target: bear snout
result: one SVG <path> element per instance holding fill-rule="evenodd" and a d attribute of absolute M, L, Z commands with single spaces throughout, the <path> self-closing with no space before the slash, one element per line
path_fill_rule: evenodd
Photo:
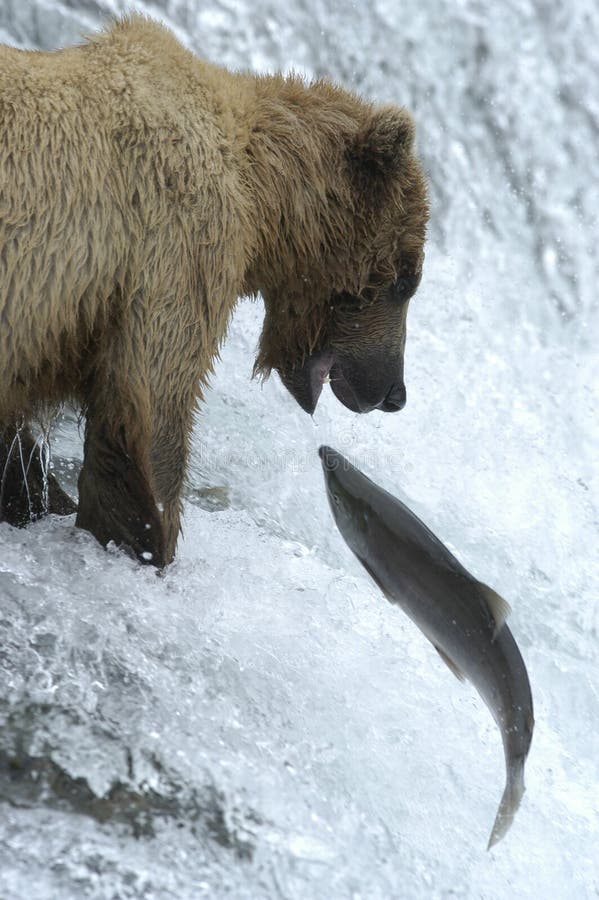
<path fill-rule="evenodd" d="M 407 398 L 406 389 L 403 381 L 394 384 L 383 401 L 379 404 L 378 409 L 387 412 L 394 412 L 402 410 L 405 407 Z"/>
<path fill-rule="evenodd" d="M 392 362 L 388 355 L 375 353 L 365 358 L 353 359 L 347 356 L 338 356 L 330 371 L 330 385 L 337 399 L 349 410 L 360 413 L 367 413 L 376 409 L 387 412 L 395 412 L 404 408 L 406 401 L 406 391 L 403 379 L 403 360 Z"/>

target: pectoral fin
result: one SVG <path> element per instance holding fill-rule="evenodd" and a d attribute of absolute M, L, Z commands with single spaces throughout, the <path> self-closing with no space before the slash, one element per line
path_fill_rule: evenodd
<path fill-rule="evenodd" d="M 439 655 L 458 680 L 465 681 L 465 677 L 461 671 L 449 656 L 442 650 L 436 645 L 434 645 Z"/>
<path fill-rule="evenodd" d="M 492 617 L 494 621 L 494 627 L 492 639 L 495 640 L 498 634 L 505 623 L 511 611 L 510 605 L 497 593 L 487 585 L 480 583 L 481 590 L 489 608 Z"/>
<path fill-rule="evenodd" d="M 381 582 L 377 574 L 366 560 L 366 559 L 357 554 L 356 555 L 360 562 L 372 579 L 376 584 L 389 602 L 395 602 L 393 597 L 388 592 Z"/>

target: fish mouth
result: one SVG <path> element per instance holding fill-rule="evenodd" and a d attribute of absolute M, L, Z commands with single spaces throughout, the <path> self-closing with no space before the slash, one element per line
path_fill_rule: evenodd
<path fill-rule="evenodd" d="M 342 458 L 340 454 L 332 448 L 326 445 L 321 445 L 317 451 L 322 462 L 323 469 L 326 471 L 334 471 L 338 469 L 341 463 Z"/>

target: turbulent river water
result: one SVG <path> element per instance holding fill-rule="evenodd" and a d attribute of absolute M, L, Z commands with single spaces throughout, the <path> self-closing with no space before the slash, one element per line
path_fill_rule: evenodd
<path fill-rule="evenodd" d="M 263 314 L 260 303 L 241 303 L 195 431 L 182 539 L 177 560 L 161 578 L 74 529 L 72 519 L 48 519 L 22 531 L 0 525 L 0 900 L 92 898 L 396 898 L 441 897 L 596 898 L 599 894 L 599 617 L 597 571 L 597 316 L 599 177 L 599 100 L 595 88 L 599 14 L 593 2 L 459 2 L 443 8 L 429 0 L 342 2 L 253 0 L 166 0 L 132 6 L 165 20 L 193 50 L 232 67 L 300 69 L 309 77 L 327 75 L 376 100 L 404 102 L 416 114 L 419 147 L 431 185 L 432 216 L 425 277 L 410 312 L 406 365 L 408 406 L 397 416 L 354 417 L 326 391 L 313 420 L 303 414 L 275 378 L 261 386 L 249 377 Z M 527 767 L 527 793 L 509 836 L 490 853 L 484 850 L 505 780 L 499 731 L 474 691 L 455 680 L 420 633 L 380 595 L 342 543 L 328 512 L 316 449 L 329 442 L 410 504 L 476 576 L 495 587 L 513 606 L 510 625 L 527 663 L 535 701 L 536 730 Z M 124 8 L 119 2 L 5 0 L 0 8 L 0 38 L 21 46 L 48 48 L 67 44 Z M 53 427 L 54 467 L 74 492 L 82 445 L 75 417 L 68 409 Z"/>

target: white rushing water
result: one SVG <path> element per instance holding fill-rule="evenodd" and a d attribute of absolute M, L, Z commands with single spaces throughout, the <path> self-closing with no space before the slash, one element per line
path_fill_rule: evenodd
<path fill-rule="evenodd" d="M 444 7 L 430 1 L 282 4 L 279 0 L 168 1 L 134 5 L 166 20 L 194 50 L 233 67 L 290 68 L 332 77 L 374 99 L 404 101 L 417 116 L 419 148 L 430 177 L 433 209 L 425 276 L 410 311 L 406 366 L 408 405 L 399 415 L 353 416 L 326 391 L 312 421 L 273 378 L 263 386 L 249 379 L 263 312 L 259 303 L 241 303 L 196 428 L 182 539 L 176 561 L 161 578 L 74 529 L 72 519 L 43 521 L 23 531 L 0 525 L 0 898 L 302 898 L 591 898 L 599 896 L 599 625 L 597 566 L 597 360 L 595 355 L 599 168 L 599 105 L 596 84 L 599 13 L 591 1 L 488 4 L 467 0 Z M 471 687 L 458 684 L 417 629 L 381 596 L 333 529 L 316 451 L 321 442 L 334 445 L 412 507 L 476 575 L 500 591 L 514 607 L 509 623 L 527 662 L 535 703 L 536 729 L 527 768 L 527 793 L 509 835 L 490 853 L 485 848 L 505 780 L 498 728 Z M 70 42 L 125 4 L 5 0 L 0 9 L 0 36 L 23 46 L 51 47 Z M 66 484 L 74 485 L 82 441 L 69 414 L 54 436 L 55 464 Z"/>

